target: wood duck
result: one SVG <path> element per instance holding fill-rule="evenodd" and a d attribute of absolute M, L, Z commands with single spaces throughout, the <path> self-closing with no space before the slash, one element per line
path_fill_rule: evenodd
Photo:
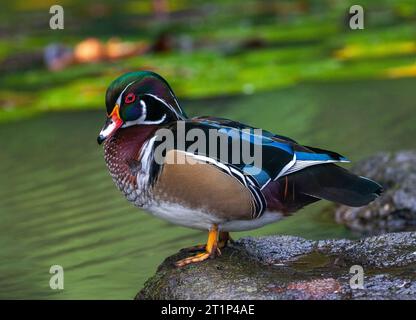
<path fill-rule="evenodd" d="M 158 74 L 147 71 L 126 73 L 113 81 L 106 92 L 107 120 L 97 139 L 99 144 L 104 143 L 104 157 L 110 173 L 118 189 L 134 204 L 156 216 L 178 225 L 209 231 L 207 244 L 195 247 L 202 252 L 175 263 L 179 267 L 217 256 L 229 240 L 229 232 L 255 229 L 290 215 L 307 205 L 323 199 L 350 206 L 364 206 L 382 193 L 382 187 L 376 182 L 353 174 L 335 164 L 349 161 L 338 153 L 313 147 L 304 146 L 287 137 L 264 131 L 259 135 L 252 127 L 232 120 L 210 117 L 188 118 L 168 83 Z M 195 148 L 190 151 L 189 142 L 179 143 L 177 136 L 174 144 L 163 153 L 162 160 L 156 161 L 156 148 L 162 144 L 159 133 L 162 128 L 177 134 L 179 123 L 187 134 L 196 128 L 205 133 L 217 132 L 226 136 L 225 143 L 228 151 L 236 151 L 230 147 L 234 139 L 241 138 L 253 147 L 260 146 L 261 162 L 254 165 L 220 158 Z M 211 135 L 207 134 L 208 144 L 212 143 Z M 212 145 L 217 146 L 219 138 Z"/>

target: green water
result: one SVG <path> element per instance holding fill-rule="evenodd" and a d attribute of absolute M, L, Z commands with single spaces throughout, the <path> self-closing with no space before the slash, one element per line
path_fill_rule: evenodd
<path fill-rule="evenodd" d="M 104 112 L 65 112 L 44 114 L 36 118 L 0 125 L 0 298 L 81 299 L 131 299 L 164 258 L 181 248 L 203 242 L 207 236 L 201 232 L 171 225 L 144 213 L 130 205 L 113 186 L 102 157 L 102 149 L 96 144 L 95 139 L 104 119 Z M 307 84 L 274 92 L 199 101 L 185 101 L 184 106 L 190 115 L 207 114 L 232 118 L 290 136 L 306 144 L 335 150 L 355 161 L 380 150 L 392 150 L 416 148 L 416 124 L 416 80 L 384 81 Z M 314 239 L 352 236 L 346 229 L 333 223 L 329 203 L 321 203 L 309 207 L 298 214 L 282 222 L 249 232 L 234 234 L 235 239 L 245 234 L 292 234 Z M 49 288 L 49 267 L 55 263 L 64 267 L 65 290 L 55 292 Z"/>

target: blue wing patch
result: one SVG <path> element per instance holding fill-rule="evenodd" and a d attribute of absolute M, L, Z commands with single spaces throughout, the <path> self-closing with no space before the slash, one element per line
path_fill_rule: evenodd
<path fill-rule="evenodd" d="M 317 162 L 326 161 L 331 161 L 348 162 L 349 160 L 345 157 L 339 155 L 335 157 L 330 154 L 326 153 L 312 153 L 296 151 L 296 156 L 297 160 L 310 161 L 319 161 Z"/>

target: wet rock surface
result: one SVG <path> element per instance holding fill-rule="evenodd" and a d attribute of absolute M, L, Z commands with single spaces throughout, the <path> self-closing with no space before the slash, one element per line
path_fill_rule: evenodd
<path fill-rule="evenodd" d="M 416 299 L 416 233 L 412 232 L 388 234 L 356 240 L 331 240 L 313 241 L 291 236 L 272 236 L 256 238 L 247 237 L 241 239 L 224 249 L 221 256 L 201 263 L 178 268 L 173 265 L 174 262 L 191 254 L 184 250 L 166 259 L 159 267 L 155 275 L 146 282 L 143 289 L 137 294 L 136 299 L 294 299 Z M 350 284 L 351 279 L 355 274 L 350 272 L 350 268 L 355 265 L 362 266 L 364 273 L 363 288 L 352 288 Z M 359 283 L 353 280 L 353 285 Z"/>
<path fill-rule="evenodd" d="M 382 184 L 385 190 L 381 197 L 367 206 L 356 208 L 341 206 L 337 208 L 335 215 L 336 221 L 345 225 L 354 231 L 365 234 L 378 234 L 386 232 L 405 231 L 416 230 L 416 151 L 402 151 L 395 153 L 381 153 L 360 162 L 351 170 L 355 173 L 372 179 Z"/>

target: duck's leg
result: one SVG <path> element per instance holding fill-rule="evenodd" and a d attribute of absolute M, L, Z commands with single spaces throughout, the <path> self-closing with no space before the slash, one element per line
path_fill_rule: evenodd
<path fill-rule="evenodd" d="M 227 246 L 228 242 L 232 242 L 233 241 L 229 234 L 229 232 L 219 232 L 218 242 L 217 247 L 217 250 L 219 254 L 221 253 L 218 249 L 222 249 Z M 182 249 L 183 250 L 188 252 L 192 252 L 205 251 L 206 247 L 206 244 L 199 244 L 194 246 Z"/>
<path fill-rule="evenodd" d="M 175 264 L 177 267 L 181 267 L 189 264 L 203 261 L 209 258 L 210 257 L 214 257 L 217 252 L 218 246 L 218 226 L 214 224 L 211 228 L 208 235 L 208 239 L 207 243 L 205 247 L 205 252 L 177 261 Z"/>

